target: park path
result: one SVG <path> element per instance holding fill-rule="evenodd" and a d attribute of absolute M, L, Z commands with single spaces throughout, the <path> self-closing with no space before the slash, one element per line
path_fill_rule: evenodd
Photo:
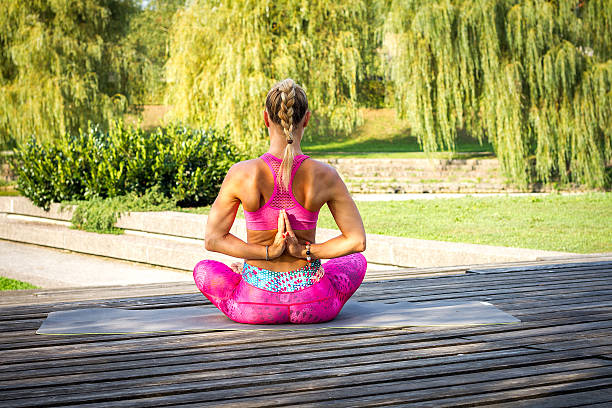
<path fill-rule="evenodd" d="M 192 281 L 191 273 L 129 262 L 49 248 L 33 245 L 0 240 L 0 276 L 20 280 L 44 288 L 52 288 L 119 285 L 142 284 L 172 282 L 185 282 Z"/>

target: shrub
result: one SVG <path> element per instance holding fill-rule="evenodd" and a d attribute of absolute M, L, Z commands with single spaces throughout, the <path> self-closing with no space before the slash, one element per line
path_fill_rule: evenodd
<path fill-rule="evenodd" d="M 229 141 L 228 131 L 220 132 L 213 129 L 204 130 L 171 125 L 148 132 L 120 123 L 114 124 L 108 132 L 103 132 L 98 126 L 92 126 L 86 131 L 75 134 L 65 134 L 52 143 L 42 143 L 33 138 L 16 149 L 13 167 L 18 179 L 17 189 L 39 206 L 46 208 L 53 202 L 122 196 L 131 193 L 142 195 L 153 187 L 166 197 L 175 200 L 179 206 L 198 206 L 212 203 L 230 166 L 240 158 Z"/>
<path fill-rule="evenodd" d="M 123 196 L 104 198 L 94 198 L 90 200 L 68 202 L 65 204 L 72 204 L 76 205 L 71 221 L 76 228 L 94 232 L 121 234 L 123 230 L 115 226 L 118 219 L 121 214 L 131 211 L 157 211 L 172 210 L 176 208 L 176 201 L 163 195 L 156 186 L 141 195 L 134 192 L 129 193 Z"/>

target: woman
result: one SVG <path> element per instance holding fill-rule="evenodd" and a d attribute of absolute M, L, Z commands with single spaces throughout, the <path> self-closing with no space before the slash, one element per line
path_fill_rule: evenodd
<path fill-rule="evenodd" d="M 206 249 L 245 259 L 242 271 L 235 272 L 223 263 L 207 260 L 199 262 L 194 269 L 194 277 L 197 287 L 210 301 L 232 320 L 241 323 L 262 324 L 323 322 L 333 319 L 362 282 L 366 269 L 366 259 L 358 252 L 365 251 L 365 232 L 360 215 L 345 185 L 332 167 L 302 155 L 300 142 L 311 115 L 305 92 L 289 78 L 273 86 L 267 96 L 264 121 L 270 135 L 270 147 L 267 153 L 258 158 L 237 163 L 229 170 L 210 212 L 206 229 Z M 327 204 L 341 232 L 339 236 L 323 243 L 314 243 L 318 213 L 323 204 Z M 240 204 L 243 206 L 247 228 L 247 243 L 229 233 Z M 320 259 L 331 259 L 322 266 Z"/>

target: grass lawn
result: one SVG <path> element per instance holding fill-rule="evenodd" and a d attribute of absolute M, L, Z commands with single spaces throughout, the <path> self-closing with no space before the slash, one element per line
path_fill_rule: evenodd
<path fill-rule="evenodd" d="M 473 197 L 385 202 L 357 202 L 367 233 L 372 233 L 422 239 L 526 248 L 568 252 L 587 253 L 612 252 L 612 193 L 590 193 L 590 194 L 513 197 Z M 335 223 L 326 207 L 321 212 L 319 227 L 334 228 Z"/>
<path fill-rule="evenodd" d="M 393 109 L 363 109 L 364 123 L 350 137 L 336 138 L 318 138 L 310 141 L 306 132 L 302 147 L 304 151 L 316 158 L 339 157 L 345 156 L 354 157 L 381 158 L 428 158 L 422 151 L 416 137 L 412 136 L 408 124 L 398 119 Z M 493 148 L 487 141 L 480 145 L 476 139 L 463 135 L 457 140 L 456 153 L 441 152 L 432 154 L 436 157 L 445 158 L 454 157 L 470 157 L 477 153 L 493 157 Z"/>
<path fill-rule="evenodd" d="M 551 195 L 516 197 L 512 196 L 486 197 L 469 196 L 462 198 L 446 198 L 421 200 L 377 202 L 356 202 L 364 221 L 366 232 L 394 236 L 443 241 L 470 243 L 580 253 L 612 252 L 612 193 L 590 193 L 571 195 Z M 318 225 L 322 228 L 337 228 L 329 211 L 325 205 L 321 211 Z M 208 214 L 210 206 L 185 211 Z M 242 209 L 238 210 L 238 218 L 243 218 Z"/>
<path fill-rule="evenodd" d="M 16 187 L 16 183 L 14 182 L 5 181 L 4 179 L 0 178 L 0 196 L 17 196 L 21 194 L 15 189 Z"/>
<path fill-rule="evenodd" d="M 0 196 L 20 196 L 21 194 L 17 191 L 13 189 L 6 189 L 0 188 Z"/>
<path fill-rule="evenodd" d="M 28 283 L 8 278 L 2 277 L 0 275 L 0 291 L 9 290 L 33 289 L 36 289 L 37 287 Z"/>

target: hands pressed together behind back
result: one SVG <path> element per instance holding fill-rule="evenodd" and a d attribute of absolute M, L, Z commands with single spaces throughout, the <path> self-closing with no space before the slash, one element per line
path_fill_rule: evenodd
<path fill-rule="evenodd" d="M 286 211 L 280 209 L 278 221 L 278 228 L 273 244 L 269 246 L 268 251 L 269 259 L 274 259 L 279 257 L 286 252 L 290 255 L 297 258 L 303 258 L 303 251 L 305 247 L 304 243 L 300 243 L 291 226 Z"/>

